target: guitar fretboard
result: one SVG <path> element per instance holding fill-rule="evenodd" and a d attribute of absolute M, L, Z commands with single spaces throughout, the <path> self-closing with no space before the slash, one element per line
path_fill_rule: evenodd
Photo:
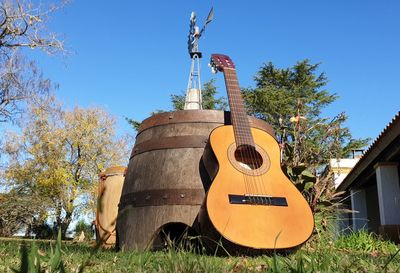
<path fill-rule="evenodd" d="M 247 115 L 245 110 L 243 98 L 242 98 L 238 81 L 235 69 L 231 68 L 224 68 L 224 75 L 228 97 L 231 115 L 231 119 L 234 130 L 235 140 L 237 146 L 246 145 L 250 145 L 254 146 L 254 142 L 253 140 Z"/>

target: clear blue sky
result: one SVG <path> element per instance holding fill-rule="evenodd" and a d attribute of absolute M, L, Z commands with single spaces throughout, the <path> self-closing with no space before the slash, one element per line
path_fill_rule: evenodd
<path fill-rule="evenodd" d="M 68 105 L 102 106 L 118 118 L 119 130 L 123 132 L 131 130 L 122 117 L 127 116 L 140 120 L 145 119 L 154 109 L 171 109 L 169 94 L 183 92 L 187 84 L 190 61 L 187 51 L 187 38 L 190 13 L 195 10 L 200 27 L 212 5 L 215 12 L 214 21 L 210 24 L 200 42 L 200 48 L 205 57 L 202 61 L 202 82 L 216 76 L 220 92 L 225 96 L 225 89 L 222 75 L 213 76 L 206 65 L 211 52 L 228 54 L 236 64 L 240 85 L 244 87 L 252 86 L 255 73 L 264 62 L 272 61 L 278 67 L 288 67 L 300 60 L 307 58 L 314 62 L 322 62 L 320 72 L 325 71 L 329 81 L 328 89 L 341 97 L 323 114 L 331 117 L 343 111 L 350 116 L 347 124 L 355 137 L 376 137 L 400 109 L 400 1 L 320 1 L 186 1 L 82 1 L 75 0 L 63 10 L 53 15 L 50 30 L 64 34 L 67 46 L 75 53 L 64 59 L 47 57 L 43 54 L 34 54 L 45 75 L 61 85 L 56 95 Z"/>

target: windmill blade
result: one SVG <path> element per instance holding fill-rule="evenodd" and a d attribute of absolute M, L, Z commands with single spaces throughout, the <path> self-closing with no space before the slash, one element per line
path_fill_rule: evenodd
<path fill-rule="evenodd" d="M 213 20 L 214 14 L 213 7 L 212 7 L 207 17 L 205 24 L 201 30 L 199 34 L 199 38 L 205 30 L 206 26 Z"/>
<path fill-rule="evenodd" d="M 206 25 L 212 21 L 214 16 L 214 14 L 213 7 L 212 7 L 207 17 L 205 24 Z"/>

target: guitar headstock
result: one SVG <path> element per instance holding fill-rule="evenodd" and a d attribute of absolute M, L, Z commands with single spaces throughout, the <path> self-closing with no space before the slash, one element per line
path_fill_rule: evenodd
<path fill-rule="evenodd" d="M 235 69 L 235 66 L 229 56 L 221 54 L 212 54 L 211 57 L 209 66 L 210 66 L 213 73 L 217 73 L 217 71 L 222 71 L 226 68 L 227 68 Z"/>

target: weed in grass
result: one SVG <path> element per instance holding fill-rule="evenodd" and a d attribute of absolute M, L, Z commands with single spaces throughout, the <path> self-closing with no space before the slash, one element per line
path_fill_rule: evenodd
<path fill-rule="evenodd" d="M 21 254 L 20 269 L 11 269 L 16 273 L 51 273 L 56 272 L 65 273 L 65 269 L 62 261 L 61 254 L 61 230 L 59 230 L 57 239 L 55 249 L 50 245 L 51 249 L 49 255 L 41 255 L 34 240 L 32 243 L 30 251 L 28 254 L 28 249 L 25 244 L 22 245 L 21 250 Z"/>
<path fill-rule="evenodd" d="M 349 235 L 345 235 L 341 236 L 336 240 L 335 245 L 337 248 L 342 249 L 349 251 L 356 251 L 365 253 L 369 253 L 375 255 L 387 255 L 394 254 L 398 249 L 397 245 L 389 241 L 384 240 L 379 236 L 373 233 L 371 233 L 362 230 L 362 231 L 353 232 Z"/>

